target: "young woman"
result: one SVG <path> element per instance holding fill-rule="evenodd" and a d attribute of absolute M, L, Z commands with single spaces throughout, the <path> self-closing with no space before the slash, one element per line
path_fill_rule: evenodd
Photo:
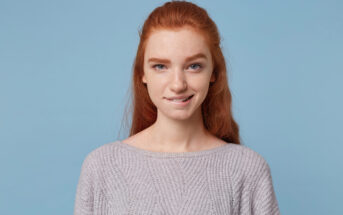
<path fill-rule="evenodd" d="M 231 108 L 231 96 L 227 81 L 225 61 L 220 46 L 220 37 L 215 24 L 204 9 L 190 2 L 172 1 L 157 8 L 149 15 L 140 33 L 140 40 L 134 65 L 133 78 L 133 113 L 130 137 L 103 145 L 89 153 L 83 163 L 76 194 L 74 214 L 194 214 L 280 214 L 272 182 L 270 167 L 263 157 L 251 149 L 240 144 L 238 124 L 233 119 Z"/>

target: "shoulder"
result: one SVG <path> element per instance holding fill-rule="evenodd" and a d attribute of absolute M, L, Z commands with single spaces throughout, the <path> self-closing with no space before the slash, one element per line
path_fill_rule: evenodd
<path fill-rule="evenodd" d="M 251 157 L 257 159 L 261 159 L 263 160 L 264 158 L 260 153 L 253 149 L 248 146 L 244 145 L 237 145 L 236 143 L 237 148 L 238 146 L 242 152 L 243 153 L 247 155 L 245 156 Z"/>
<path fill-rule="evenodd" d="M 269 165 L 265 158 L 259 153 L 251 148 L 247 146 L 243 145 L 229 143 L 231 147 L 227 147 L 227 149 L 225 153 L 227 153 L 226 157 L 229 161 L 230 165 L 230 167 L 234 169 L 234 171 L 239 172 L 245 175 L 246 176 L 250 176 L 259 174 L 261 172 L 270 171 Z"/>
<path fill-rule="evenodd" d="M 114 158 L 116 157 L 117 144 L 116 145 L 117 141 L 107 143 L 99 146 L 94 149 L 88 153 L 85 157 L 83 161 L 83 164 L 84 168 L 90 168 L 94 170 L 101 171 L 108 163 L 112 163 L 108 161 L 110 161 Z"/>
<path fill-rule="evenodd" d="M 230 146 L 228 150 L 229 153 L 231 153 L 239 155 L 241 159 L 258 161 L 263 162 L 265 162 L 265 160 L 263 156 L 259 153 L 251 148 L 245 145 L 229 143 L 227 143 L 231 145 Z"/>
<path fill-rule="evenodd" d="M 98 158 L 104 156 L 109 156 L 107 155 L 111 154 L 111 149 L 112 151 L 116 142 L 117 144 L 117 141 L 113 141 L 115 142 L 106 143 L 95 148 L 91 151 L 88 153 L 86 157 L 91 159 Z"/>

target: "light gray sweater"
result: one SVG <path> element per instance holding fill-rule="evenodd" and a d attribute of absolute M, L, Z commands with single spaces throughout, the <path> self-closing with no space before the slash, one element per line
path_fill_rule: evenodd
<path fill-rule="evenodd" d="M 83 162 L 77 188 L 74 209 L 74 215 L 114 215 L 129 214 L 135 215 L 139 214 L 154 215 L 236 215 L 276 215 L 280 213 L 273 185 L 270 167 L 264 158 L 259 154 L 246 146 L 231 143 L 207 150 L 192 152 L 157 152 L 149 151 L 129 145 L 118 140 L 111 143 L 105 144 L 95 149 L 87 155 Z"/>

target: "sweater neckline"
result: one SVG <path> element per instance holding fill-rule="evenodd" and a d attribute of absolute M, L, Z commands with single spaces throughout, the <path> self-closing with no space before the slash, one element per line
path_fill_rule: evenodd
<path fill-rule="evenodd" d="M 117 142 L 119 146 L 128 150 L 150 157 L 162 158 L 185 157 L 194 157 L 206 155 L 222 151 L 225 148 L 231 147 L 234 143 L 227 143 L 227 144 L 208 149 L 198 151 L 184 152 L 164 152 L 152 151 L 136 147 L 123 142 L 119 140 L 115 142 Z"/>

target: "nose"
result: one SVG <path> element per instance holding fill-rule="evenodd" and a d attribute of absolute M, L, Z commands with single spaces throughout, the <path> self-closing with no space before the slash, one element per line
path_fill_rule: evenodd
<path fill-rule="evenodd" d="M 172 76 L 171 87 L 170 87 L 173 92 L 178 93 L 179 93 L 187 89 L 187 81 L 183 70 L 181 69 L 175 69 L 172 74 Z"/>

